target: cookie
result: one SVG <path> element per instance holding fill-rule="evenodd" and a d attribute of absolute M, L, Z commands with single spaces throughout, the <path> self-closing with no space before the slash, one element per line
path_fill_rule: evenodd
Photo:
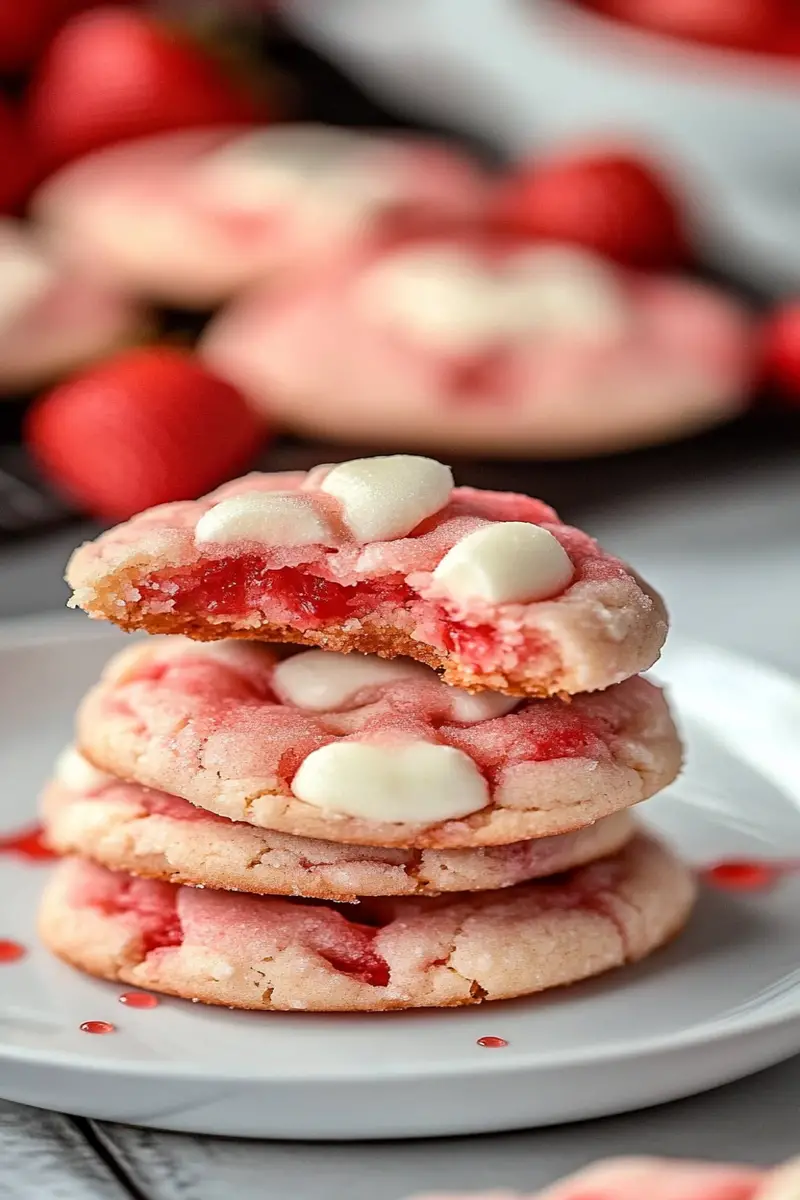
<path fill-rule="evenodd" d="M 738 415 L 748 403 L 756 366 L 756 325 L 743 306 L 720 290 L 694 281 L 630 274 L 587 251 L 556 245 L 462 237 L 398 244 L 329 272 L 321 270 L 282 295 L 264 287 L 243 295 L 216 316 L 201 337 L 200 352 L 212 368 L 242 389 L 270 420 L 299 433 L 329 441 L 454 454 L 576 456 L 619 451 L 683 436 Z"/>
<path fill-rule="evenodd" d="M 143 628 L 152 633 L 184 633 L 202 641 L 238 637 L 317 645 L 330 650 L 409 656 L 441 671 L 448 684 L 533 697 L 600 690 L 652 666 L 668 632 L 663 603 L 626 565 L 602 551 L 590 537 L 561 523 L 551 508 L 525 496 L 453 487 L 450 469 L 431 459 L 405 454 L 324 466 L 309 473 L 254 474 L 228 484 L 200 501 L 170 504 L 147 511 L 74 552 L 66 576 L 74 591 L 70 604 L 128 629 Z"/>
<path fill-rule="evenodd" d="M 146 640 L 118 654 L 78 709 L 78 746 L 91 763 L 119 778 L 178 795 L 218 815 L 294 835 L 359 845 L 465 849 L 572 832 L 648 798 L 673 780 L 680 766 L 680 743 L 664 697 L 655 686 L 638 676 L 603 692 L 576 696 L 568 705 L 559 700 L 523 700 L 487 693 L 472 695 L 442 683 L 435 673 L 415 662 L 306 651 L 283 658 L 258 642 L 197 643 L 178 638 Z"/>
<path fill-rule="evenodd" d="M 594 1164 L 576 1175 L 541 1192 L 536 1200 L 621 1200 L 762 1200 L 762 1187 L 767 1178 L 767 1171 L 754 1167 L 665 1160 L 652 1158 L 611 1159 Z"/>
<path fill-rule="evenodd" d="M 143 311 L 125 296 L 96 281 L 92 273 L 73 270 L 50 252 L 26 225 L 8 218 L 0 218 L 0 271 L 3 275 L 0 290 L 0 395 L 21 393 L 53 382 L 57 377 L 142 337 L 147 324 Z"/>
<path fill-rule="evenodd" d="M 289 895 L 353 902 L 360 896 L 395 896 L 499 889 L 568 870 L 619 851 L 632 837 L 636 827 L 628 813 L 619 813 L 575 833 L 485 849 L 454 851 L 391 849 L 349 846 L 277 833 L 218 817 L 174 796 L 122 782 L 93 768 L 71 749 L 61 756 L 55 778 L 44 792 L 41 807 L 49 844 L 61 854 L 78 854 L 111 869 L 170 882 L 260 894 Z"/>
<path fill-rule="evenodd" d="M 525 995 L 585 979 L 644 957 L 678 932 L 689 916 L 695 893 L 694 877 L 668 850 L 642 835 L 616 855 L 552 880 L 461 897 L 372 899 L 356 907 L 189 888 L 127 876 L 79 859 L 67 860 L 56 869 L 41 901 L 40 932 L 45 945 L 60 957 L 93 975 L 207 1003 L 250 1009 L 345 1011 L 457 1006 Z"/>
<path fill-rule="evenodd" d="M 449 148 L 406 136 L 387 136 L 323 126 L 284 124 L 266 128 L 224 128 L 174 133 L 120 145 L 86 157 L 49 178 L 33 199 L 33 210 L 43 230 L 78 261 L 129 292 L 181 308 L 212 308 L 255 280 L 293 284 L 297 275 L 356 253 L 359 248 L 403 230 L 434 228 L 473 220 L 485 205 L 486 183 L 470 159 Z"/>

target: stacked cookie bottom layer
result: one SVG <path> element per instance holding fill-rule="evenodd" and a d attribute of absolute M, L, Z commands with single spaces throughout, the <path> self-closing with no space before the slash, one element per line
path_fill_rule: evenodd
<path fill-rule="evenodd" d="M 512 714 L 458 708 L 459 725 L 446 725 L 439 709 L 466 695 L 443 687 L 425 667 L 392 679 L 361 656 L 350 656 L 347 671 L 359 670 L 359 687 L 342 693 L 341 656 L 306 651 L 314 678 L 336 667 L 339 694 L 311 716 L 297 709 L 296 670 L 290 696 L 280 658 L 264 647 L 158 640 L 117 657 L 78 714 L 80 748 L 63 756 L 41 802 L 49 839 L 68 859 L 58 867 L 42 900 L 39 929 L 47 946 L 67 962 L 93 975 L 206 1003 L 253 1009 L 339 1011 L 461 1005 L 520 996 L 582 980 L 642 958 L 680 931 L 695 899 L 692 874 L 666 849 L 638 829 L 627 808 L 668 782 L 677 768 L 677 737 L 655 689 L 630 701 L 630 683 L 591 701 L 582 717 L 580 702 L 520 701 Z M 387 720 L 419 730 L 423 718 L 434 722 L 440 743 L 462 741 L 485 771 L 488 751 L 504 738 L 520 743 L 540 726 L 547 731 L 550 759 L 540 735 L 514 767 L 543 767 L 544 793 L 522 800 L 516 791 L 503 792 L 499 767 L 485 811 L 462 819 L 403 826 L 393 845 L 374 845 L 387 824 L 321 811 L 291 795 L 291 775 L 322 738 L 360 744 Z M 565 807 L 581 762 L 592 782 L 592 804 Z M 567 729 L 571 730 L 570 789 L 555 783 L 568 748 Z M 271 786 L 269 805 L 239 802 L 246 791 L 262 799 Z M 321 827 L 331 840 L 285 831 Z M 653 709 L 645 730 L 632 731 L 647 704 Z M 209 810 L 213 806 L 251 819 L 237 821 Z M 578 753 L 575 720 L 586 722 Z M 518 829 L 518 841 L 492 830 Z M 622 768 L 641 782 L 638 792 Z"/>

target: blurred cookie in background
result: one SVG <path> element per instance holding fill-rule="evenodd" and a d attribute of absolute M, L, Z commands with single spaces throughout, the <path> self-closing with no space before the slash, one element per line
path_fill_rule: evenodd
<path fill-rule="evenodd" d="M 754 376 L 756 343 L 753 323 L 745 308 L 721 291 L 698 282 L 623 271 L 604 258 L 574 247 L 510 240 L 487 234 L 406 240 L 366 256 L 356 256 L 283 292 L 257 288 L 225 308 L 208 326 L 200 341 L 200 354 L 213 369 L 239 387 L 255 405 L 292 431 L 336 440 L 484 455 L 580 456 L 629 449 L 680 437 L 727 420 L 745 408 Z"/>

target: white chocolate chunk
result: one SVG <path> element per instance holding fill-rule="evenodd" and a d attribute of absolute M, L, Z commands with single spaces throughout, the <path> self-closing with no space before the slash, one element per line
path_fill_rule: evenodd
<path fill-rule="evenodd" d="M 343 708 L 366 689 L 374 689 L 389 683 L 415 678 L 425 678 L 432 675 L 429 669 L 419 664 L 403 659 L 386 660 L 377 656 L 354 653 L 344 654 L 332 653 L 319 650 L 308 650 L 281 661 L 273 673 L 273 687 L 282 701 L 310 711 L 335 711 Z"/>
<path fill-rule="evenodd" d="M 544 600 L 564 590 L 572 580 L 574 568 L 569 556 L 555 537 L 539 526 L 523 522 L 499 522 L 484 526 L 461 540 L 447 553 L 433 572 L 433 578 L 449 598 L 461 603 L 480 600 L 493 604 L 520 603 Z"/>
<path fill-rule="evenodd" d="M 0 329 L 8 328 L 29 309 L 43 298 L 56 280 L 56 274 L 53 268 L 32 244 L 15 235 L 13 223 L 0 222 Z"/>
<path fill-rule="evenodd" d="M 370 136 L 332 127 L 309 125 L 294 125 L 262 129 L 234 138 L 201 161 L 195 176 L 196 191 L 201 199 L 227 210 L 258 215 L 279 207 L 317 213 L 326 218 L 354 218 L 385 198 L 389 185 L 383 172 L 369 167 L 364 160 L 374 140 Z"/>
<path fill-rule="evenodd" d="M 332 469 L 321 484 L 321 490 L 335 497 L 342 504 L 344 520 L 357 540 L 362 543 L 388 540 L 405 536 L 426 518 L 438 512 L 448 503 L 453 486 L 453 478 L 450 468 L 430 458 L 412 455 L 393 455 L 348 461 Z"/>
<path fill-rule="evenodd" d="M 402 743 L 339 742 L 325 746 L 311 753 L 303 762 L 294 779 L 293 792 L 301 800 L 318 808 L 370 820 L 430 824 L 463 817 L 483 809 L 490 801 L 487 783 L 472 759 L 460 750 L 447 746 L 421 741 Z"/>
<path fill-rule="evenodd" d="M 454 720 L 466 724 L 474 724 L 504 716 L 511 712 L 520 702 L 520 698 L 487 691 L 471 694 L 461 689 L 442 684 L 451 695 L 451 713 Z"/>
<path fill-rule="evenodd" d="M 63 750 L 56 760 L 53 775 L 55 782 L 70 791 L 85 792 L 97 790 L 115 781 L 113 776 L 94 767 L 74 746 L 70 745 Z"/>
<path fill-rule="evenodd" d="M 198 544 L 250 542 L 273 546 L 286 545 L 333 544 L 334 540 L 331 529 L 308 496 L 294 493 L 262 492 L 252 491 L 220 501 L 203 515 L 196 526 L 195 539 Z"/>
<path fill-rule="evenodd" d="M 544 333 L 574 335 L 598 341 L 610 340 L 622 334 L 630 322 L 630 306 L 617 274 L 598 257 L 576 248 L 556 245 L 546 245 L 532 248 L 510 260 L 506 275 L 509 306 L 521 314 L 526 313 L 534 330 Z"/>
<path fill-rule="evenodd" d="M 389 321 L 425 344 L 446 353 L 475 352 L 498 343 L 522 339 L 538 334 L 562 334 L 602 341 L 618 336 L 629 324 L 629 306 L 624 291 L 613 271 L 591 254 L 555 246 L 532 249 L 493 266 L 466 251 L 450 247 L 429 248 L 394 255 L 365 274 L 356 297 L 367 319 Z"/>

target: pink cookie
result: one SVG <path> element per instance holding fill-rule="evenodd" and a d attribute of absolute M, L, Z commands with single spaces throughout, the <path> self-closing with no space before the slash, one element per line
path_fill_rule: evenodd
<path fill-rule="evenodd" d="M 281 125 L 254 129 L 205 130 L 166 135 L 102 151 L 73 164 L 48 181 L 34 199 L 34 212 L 55 241 L 118 285 L 161 302 L 199 308 L 212 307 L 254 281 L 314 268 L 403 229 L 430 228 L 474 218 L 484 204 L 484 180 L 471 162 L 450 150 L 412 138 L 381 136 L 319 126 Z"/>
<path fill-rule="evenodd" d="M 677 279 L 633 277 L 582 249 L 449 239 L 401 243 L 334 271 L 321 272 L 278 296 L 264 288 L 243 296 L 214 320 L 201 341 L 201 352 L 213 368 L 241 388 L 270 417 L 301 433 L 356 444 L 516 456 L 529 452 L 554 456 L 593 454 L 626 449 L 688 434 L 738 414 L 748 399 L 755 368 L 755 325 L 739 305 L 711 287 Z"/>
<path fill-rule="evenodd" d="M 240 637 L 318 645 L 330 650 L 375 652 L 387 658 L 405 654 L 440 670 L 451 684 L 532 696 L 600 690 L 652 666 L 668 631 L 662 601 L 626 566 L 581 532 L 562 524 L 547 504 L 519 495 L 453 487 L 450 469 L 432 459 L 399 454 L 321 467 L 308 473 L 254 474 L 228 484 L 199 501 L 176 503 L 149 510 L 75 551 L 66 574 L 75 593 L 70 603 L 127 629 L 144 628 L 152 633 L 184 633 L 201 640 Z"/>
<path fill-rule="evenodd" d="M 534 1200 L 760 1200 L 762 1193 L 759 1189 L 767 1177 L 767 1173 L 757 1168 L 641 1158 L 608 1160 L 592 1166 L 573 1177 L 539 1194 Z"/>
<path fill-rule="evenodd" d="M 695 886 L 691 873 L 670 853 L 649 838 L 637 837 L 619 855 L 574 871 L 555 882 L 541 882 L 459 898 L 406 898 L 363 901 L 357 908 L 189 888 L 117 874 L 82 860 L 68 860 L 58 867 L 45 891 L 40 912 L 40 932 L 46 947 L 90 974 L 203 1002 L 252 1009 L 341 1011 L 453 1006 L 524 995 L 575 982 L 640 959 L 674 936 L 686 922 L 694 902 Z"/>
<path fill-rule="evenodd" d="M 104 285 L 74 271 L 46 250 L 26 226 L 7 218 L 0 218 L 0 394 L 28 391 L 53 381 L 59 376 L 140 337 L 145 331 L 144 313 Z"/>
<path fill-rule="evenodd" d="M 629 814 L 622 812 L 574 833 L 497 847 L 463 851 L 411 850 L 348 846 L 273 832 L 213 815 L 177 797 L 120 781 L 93 768 L 72 749 L 61 757 L 55 779 L 44 792 L 42 810 L 49 844 L 61 854 L 79 854 L 113 870 L 179 883 L 260 894 L 291 895 L 353 902 L 360 896 L 393 896 L 498 889 L 572 869 L 619 851 L 633 837 L 635 825 Z"/>
<path fill-rule="evenodd" d="M 359 845 L 462 849 L 504 844 L 574 831 L 648 798 L 673 780 L 680 766 L 680 744 L 664 698 L 655 686 L 638 677 L 600 693 L 580 695 L 567 704 L 559 700 L 523 701 L 487 693 L 474 696 L 442 683 L 432 671 L 416 663 L 306 651 L 280 661 L 272 650 L 258 643 L 193 643 L 179 638 L 137 644 L 116 656 L 78 710 L 78 745 L 91 763 L 117 777 L 175 794 L 221 816 L 298 836 Z"/>

